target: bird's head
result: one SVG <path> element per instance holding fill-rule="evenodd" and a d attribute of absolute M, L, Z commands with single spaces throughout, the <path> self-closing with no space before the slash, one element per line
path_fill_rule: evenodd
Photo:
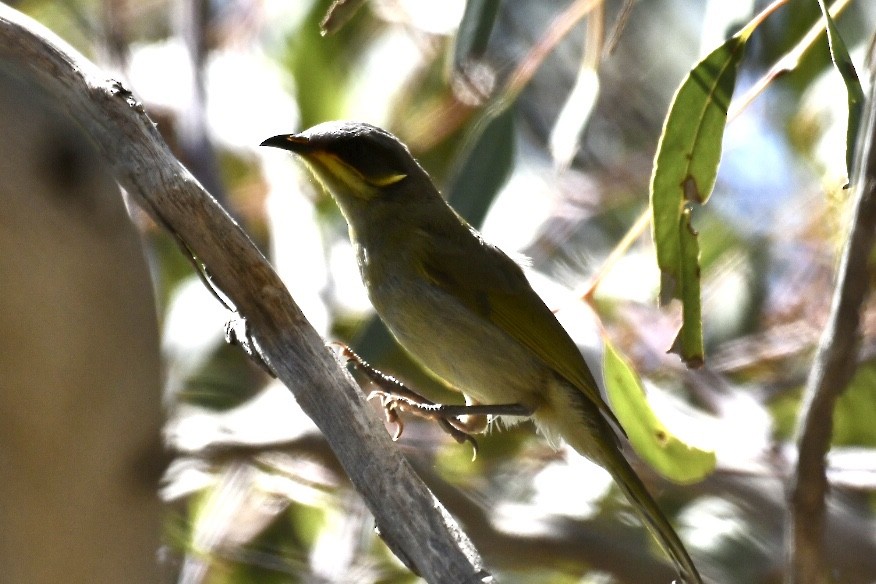
<path fill-rule="evenodd" d="M 411 155 L 406 146 L 388 132 L 372 125 L 356 122 L 334 121 L 320 124 L 298 134 L 278 135 L 265 140 L 261 145 L 285 149 L 301 156 L 316 176 L 343 207 L 345 202 L 366 201 L 388 197 L 409 191 L 424 179 L 431 185 L 427 175 Z"/>

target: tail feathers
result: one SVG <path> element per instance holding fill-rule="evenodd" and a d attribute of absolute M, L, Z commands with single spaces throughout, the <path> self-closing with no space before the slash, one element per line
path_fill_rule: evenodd
<path fill-rule="evenodd" d="M 702 579 L 678 535 L 647 490 L 641 480 L 620 452 L 611 455 L 612 461 L 605 465 L 624 494 L 637 511 L 645 525 L 674 563 L 680 575 L 686 584 L 703 584 Z"/>
<path fill-rule="evenodd" d="M 644 524 L 674 563 L 685 584 L 704 584 L 702 579 L 679 537 L 642 482 L 621 452 L 616 435 L 610 425 L 586 396 L 570 385 L 560 383 L 554 385 L 549 407 L 540 408 L 535 415 L 537 425 L 549 437 L 560 435 L 579 453 L 608 470 L 611 475 L 640 516 Z"/>

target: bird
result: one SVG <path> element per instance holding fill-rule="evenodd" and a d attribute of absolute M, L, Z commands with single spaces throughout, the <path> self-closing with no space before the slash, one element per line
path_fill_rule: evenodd
<path fill-rule="evenodd" d="M 361 277 L 376 312 L 400 345 L 425 369 L 465 396 L 466 405 L 453 410 L 479 414 L 469 420 L 474 431 L 484 429 L 477 421 L 484 412 L 530 414 L 537 428 L 555 445 L 560 437 L 579 453 L 607 470 L 641 517 L 644 524 L 672 560 L 681 579 L 688 584 L 702 584 L 702 578 L 678 535 L 623 454 L 624 431 L 607 403 L 602 399 L 595 378 L 575 343 L 530 284 L 520 264 L 488 242 L 447 203 L 427 173 L 401 141 L 384 129 L 363 122 L 330 120 L 298 133 L 275 135 L 260 144 L 296 153 L 336 202 L 347 223 Z"/>

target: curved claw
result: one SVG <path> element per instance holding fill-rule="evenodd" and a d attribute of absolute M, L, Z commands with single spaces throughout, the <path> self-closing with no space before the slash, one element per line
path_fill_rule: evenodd
<path fill-rule="evenodd" d="M 478 444 L 475 438 L 469 433 L 461 429 L 448 418 L 442 416 L 436 412 L 430 412 L 423 406 L 434 405 L 430 402 L 421 404 L 403 396 L 396 395 L 382 390 L 372 390 L 365 399 L 370 400 L 376 397 L 380 398 L 387 423 L 395 425 L 397 429 L 392 440 L 398 440 L 402 434 L 404 425 L 398 411 L 403 409 L 408 410 L 415 414 L 425 418 L 437 421 L 442 429 L 454 438 L 457 443 L 467 442 L 472 445 L 473 451 L 472 461 L 476 459 L 478 451 Z"/>
<path fill-rule="evenodd" d="M 385 419 L 388 424 L 395 426 L 395 432 L 393 433 L 392 440 L 397 441 L 401 438 L 404 428 L 404 424 L 396 409 L 393 407 L 387 407 L 385 404 L 384 409 Z"/>
<path fill-rule="evenodd" d="M 403 419 L 399 415 L 396 400 L 389 394 L 383 391 L 375 390 L 368 394 L 365 400 L 370 401 L 377 396 L 381 399 L 381 403 L 384 413 L 385 422 L 389 425 L 395 426 L 395 432 L 393 433 L 392 440 L 395 441 L 399 440 L 403 433 L 404 427 Z"/>
<path fill-rule="evenodd" d="M 325 344 L 334 354 L 337 360 L 347 363 L 355 361 L 358 356 L 351 350 L 349 346 L 342 342 L 338 341 L 331 341 Z"/>
<path fill-rule="evenodd" d="M 470 434 L 461 430 L 455 426 L 446 419 L 439 419 L 439 424 L 445 432 L 451 435 L 457 443 L 462 444 L 463 442 L 467 442 L 471 444 L 473 449 L 472 461 L 476 460 L 479 446 L 475 438 Z"/>
<path fill-rule="evenodd" d="M 471 444 L 473 449 L 471 461 L 472 462 L 476 461 L 479 446 L 476 440 L 472 435 L 466 434 L 464 439 Z"/>

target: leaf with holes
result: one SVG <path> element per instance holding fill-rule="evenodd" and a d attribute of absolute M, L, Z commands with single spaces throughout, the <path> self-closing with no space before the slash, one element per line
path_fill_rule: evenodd
<path fill-rule="evenodd" d="M 690 366 L 702 365 L 703 355 L 699 298 L 699 272 L 696 236 L 684 215 L 690 203 L 705 204 L 715 184 L 728 108 L 735 86 L 737 71 L 744 52 L 745 44 L 754 28 L 747 27 L 708 55 L 691 70 L 676 92 L 666 119 L 656 154 L 650 189 L 653 232 L 661 275 L 660 302 L 666 305 L 673 297 L 682 300 L 683 322 L 678 341 L 672 348 Z"/>

